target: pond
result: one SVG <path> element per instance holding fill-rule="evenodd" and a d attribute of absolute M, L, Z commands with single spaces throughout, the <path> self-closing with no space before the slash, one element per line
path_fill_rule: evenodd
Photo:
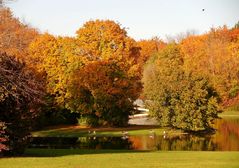
<path fill-rule="evenodd" d="M 29 146 L 29 148 L 60 148 L 71 149 L 75 148 L 82 149 L 118 149 L 141 150 L 175 150 L 212 151 L 239 151 L 239 118 L 235 119 L 231 118 L 221 119 L 215 122 L 215 127 L 217 130 L 214 135 L 202 136 L 188 135 L 188 134 L 173 136 L 166 136 L 168 135 L 160 136 L 156 135 L 152 133 L 148 135 L 140 136 L 109 137 L 76 137 L 72 138 L 60 137 L 33 137 Z"/>

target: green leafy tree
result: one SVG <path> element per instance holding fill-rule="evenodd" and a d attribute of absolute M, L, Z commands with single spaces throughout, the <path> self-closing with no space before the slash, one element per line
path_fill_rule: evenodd
<path fill-rule="evenodd" d="M 181 54 L 180 49 L 176 44 L 171 44 L 166 47 L 163 51 L 156 55 L 153 62 L 149 63 L 144 72 L 144 93 L 148 101 L 148 107 L 150 110 L 150 115 L 157 118 L 161 126 L 168 126 L 182 129 L 186 131 L 199 131 L 210 130 L 213 119 L 217 118 L 217 113 L 220 112 L 218 102 L 218 97 L 216 93 L 209 83 L 207 79 L 198 75 L 195 73 L 185 71 L 183 58 Z"/>

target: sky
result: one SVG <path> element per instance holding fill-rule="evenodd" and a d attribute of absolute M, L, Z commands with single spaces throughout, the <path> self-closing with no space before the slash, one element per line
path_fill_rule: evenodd
<path fill-rule="evenodd" d="M 109 19 L 121 24 L 121 27 L 126 28 L 128 35 L 137 40 L 144 39 L 148 39 L 157 36 L 163 39 L 169 36 L 176 36 L 176 35 L 184 32 L 193 30 L 198 34 L 204 33 L 210 30 L 210 28 L 226 25 L 230 27 L 234 26 L 239 20 L 239 0 L 15 0 L 15 2 L 9 3 L 7 5 L 20 20 L 38 29 L 42 32 L 47 32 L 55 35 L 68 36 L 75 36 L 75 33 L 86 21 L 98 19 Z"/>

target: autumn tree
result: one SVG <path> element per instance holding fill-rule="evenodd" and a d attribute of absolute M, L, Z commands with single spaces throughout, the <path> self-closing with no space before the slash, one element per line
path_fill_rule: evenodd
<path fill-rule="evenodd" d="M 69 87 L 71 87 L 71 77 L 76 69 L 78 69 L 84 65 L 87 60 L 83 56 L 79 54 L 79 48 L 76 44 L 74 39 L 66 37 L 65 38 L 61 37 L 55 37 L 51 35 L 47 34 L 43 34 L 37 38 L 30 44 L 29 48 L 30 58 L 28 62 L 32 66 L 41 74 L 45 76 L 46 88 L 46 92 L 54 96 L 57 103 L 62 106 L 68 107 L 67 103 L 70 98 L 71 94 L 69 91 Z"/>
<path fill-rule="evenodd" d="M 33 41 L 29 47 L 30 58 L 29 61 L 32 66 L 36 68 L 38 72 L 45 75 L 47 88 L 47 92 L 55 97 L 55 100 L 58 104 L 71 110 L 71 111 L 84 112 L 85 106 L 92 106 L 88 109 L 94 109 L 92 113 L 99 111 L 105 115 L 99 119 L 104 120 L 110 125 L 124 125 L 129 118 L 122 114 L 122 121 L 117 120 L 111 122 L 105 118 L 106 112 L 103 113 L 101 108 L 104 107 L 104 103 L 95 107 L 87 101 L 88 93 L 96 89 L 92 87 L 85 89 L 88 85 L 92 86 L 98 84 L 97 93 L 101 90 L 102 96 L 109 97 L 108 93 L 104 89 L 117 90 L 116 86 L 112 85 L 103 86 L 98 83 L 96 76 L 98 75 L 110 83 L 111 79 L 109 79 L 105 76 L 100 75 L 101 68 L 105 75 L 112 74 L 114 69 L 116 74 L 119 71 L 124 74 L 124 83 L 128 82 L 129 83 L 119 86 L 117 93 L 122 96 L 122 103 L 126 106 L 110 106 L 106 108 L 109 110 L 108 118 L 112 115 L 113 111 L 117 113 L 121 112 L 127 114 L 131 112 L 127 103 L 133 103 L 141 89 L 141 82 L 140 84 L 141 74 L 138 62 L 139 56 L 139 48 L 136 42 L 127 35 L 126 31 L 114 22 L 109 20 L 103 21 L 97 20 L 95 21 L 90 21 L 85 23 L 83 27 L 78 30 L 76 38 L 61 37 L 57 37 L 47 34 L 40 36 Z M 121 92 L 128 93 L 127 97 L 131 101 L 127 101 Z M 103 100 L 95 96 L 90 96 L 95 101 Z M 128 86 L 129 92 L 121 88 L 124 85 Z M 111 69 L 105 70 L 111 67 L 112 62 L 114 62 L 113 70 Z M 95 78 L 88 78 L 89 75 L 95 76 Z M 86 101 L 82 102 L 83 97 Z M 116 102 L 119 102 L 119 96 Z M 104 102 L 108 106 L 108 102 Z M 92 85 L 88 84 L 89 81 Z"/>
<path fill-rule="evenodd" d="M 138 61 L 141 66 L 142 67 L 153 54 L 158 52 L 166 46 L 166 45 L 163 41 L 156 37 L 154 38 L 153 38 L 149 40 L 142 40 L 138 42 L 138 44 L 140 48 L 140 56 L 139 61 Z"/>
<path fill-rule="evenodd" d="M 37 127 L 41 127 L 41 125 L 45 125 L 61 123 L 63 124 L 69 123 L 74 124 L 76 121 L 76 117 L 80 115 L 69 105 L 74 101 L 72 93 L 70 89 L 72 88 L 72 76 L 76 70 L 81 68 L 87 60 L 84 56 L 80 55 L 79 46 L 77 46 L 74 38 L 64 37 L 55 37 L 51 35 L 46 33 L 37 37 L 29 46 L 29 56 L 27 60 L 27 64 L 32 68 L 36 70 L 38 75 L 40 75 L 45 84 L 45 91 L 47 94 L 45 98 L 47 104 L 44 106 L 43 111 L 39 117 Z M 55 116 L 55 119 L 51 118 Z"/>
<path fill-rule="evenodd" d="M 13 17 L 12 13 L 9 9 L 5 8 L 1 8 L 0 11 L 0 47 L 2 52 L 6 52 L 8 54 L 16 57 L 19 59 L 23 60 L 27 58 L 28 54 L 27 55 L 27 50 L 28 46 L 32 41 L 38 34 L 38 32 L 34 29 L 29 27 L 29 26 L 22 23 L 16 18 Z"/>
<path fill-rule="evenodd" d="M 127 72 L 119 66 L 117 65 L 117 61 L 93 61 L 87 65 L 77 73 L 75 75 L 76 85 L 78 89 L 76 93 L 78 98 L 74 100 L 78 100 L 77 105 L 78 110 L 81 111 L 82 116 L 87 118 L 88 124 L 94 126 L 99 125 L 120 126 L 124 126 L 128 125 L 128 119 L 129 115 L 135 111 L 134 108 L 133 101 L 139 96 L 139 92 L 138 92 L 140 85 L 138 80 L 128 76 Z"/>
<path fill-rule="evenodd" d="M 38 105 L 42 103 L 41 98 L 43 94 L 41 88 L 41 84 L 36 79 L 34 74 L 26 68 L 24 64 L 5 54 L 1 52 L 0 57 L 0 129 L 1 133 L 0 142 L 0 151 L 6 154 L 21 154 L 26 146 L 33 120 L 37 114 L 39 106 Z"/>
<path fill-rule="evenodd" d="M 92 101 L 97 103 L 90 104 L 85 103 L 85 106 L 91 106 L 90 109 L 94 109 L 93 112 L 97 117 L 97 113 L 100 113 L 101 119 L 111 125 L 119 126 L 120 125 L 126 125 L 126 121 L 128 121 L 128 115 L 132 110 L 133 102 L 139 94 L 141 89 L 141 85 L 140 81 L 141 75 L 140 68 L 138 62 L 140 54 L 138 45 L 134 40 L 127 36 L 126 31 L 113 21 L 107 20 L 105 21 L 98 20 L 94 21 L 85 22 L 84 26 L 77 31 L 77 37 L 76 41 L 80 48 L 80 52 L 90 61 L 83 69 L 82 73 L 75 75 L 79 77 L 78 81 L 86 81 L 80 86 L 83 86 L 82 91 L 85 93 L 89 92 L 94 95 L 91 97 Z M 103 81 L 105 80 L 106 87 L 103 83 L 98 83 Z M 119 81 L 123 81 L 122 85 L 119 85 Z M 86 76 L 92 76 L 95 78 L 89 78 Z M 116 76 L 120 73 L 123 76 Z M 91 92 L 96 92 L 96 95 L 95 95 Z M 111 102 L 115 99 L 115 103 Z M 118 81 L 113 81 L 117 78 Z M 100 97 L 99 93 L 103 94 Z M 86 70 L 89 73 L 85 73 Z M 125 93 L 129 93 L 126 96 Z M 107 76 L 110 75 L 110 78 Z"/>
<path fill-rule="evenodd" d="M 238 91 L 238 69 L 239 65 L 238 52 L 238 48 L 239 30 L 237 29 L 228 30 L 227 27 L 220 27 L 222 28 L 213 29 L 208 33 L 203 35 L 197 36 L 191 36 L 183 40 L 180 45 L 182 50 L 185 62 L 185 67 L 192 71 L 199 72 L 208 77 L 213 85 L 224 101 L 232 97 L 237 95 Z"/>
<path fill-rule="evenodd" d="M 196 73 L 185 70 L 184 65 L 183 55 L 181 54 L 180 47 L 175 44 L 169 44 L 163 51 L 159 52 L 155 59 L 146 66 L 144 73 L 144 93 L 147 99 L 148 107 L 150 110 L 150 115 L 156 118 L 161 126 L 169 126 L 187 131 L 197 131 L 210 130 L 213 119 L 217 118 L 217 114 L 220 110 L 218 104 L 218 98 L 217 94 L 206 78 Z"/>
<path fill-rule="evenodd" d="M 139 48 L 137 46 L 135 41 L 129 37 L 128 38 L 127 33 L 125 29 L 120 27 L 120 25 L 115 23 L 114 21 L 108 20 L 96 20 L 94 21 L 89 21 L 84 24 L 82 28 L 81 28 L 76 32 L 77 34 L 77 42 L 81 47 L 82 48 L 82 52 L 86 53 L 91 60 L 106 59 L 108 59 L 114 57 L 118 60 L 124 59 L 123 56 L 129 58 L 134 57 L 132 58 L 137 59 L 139 53 L 137 53 Z"/>
<path fill-rule="evenodd" d="M 96 20 L 94 21 L 89 21 L 84 24 L 82 28 L 77 31 L 77 40 L 76 38 L 77 43 L 81 48 L 80 52 L 84 55 L 90 60 L 117 60 L 119 65 L 126 70 L 133 76 L 140 75 L 139 68 L 137 62 L 140 56 L 139 49 L 140 49 L 136 42 L 132 38 L 128 37 L 125 29 L 120 27 L 121 26 L 113 21 L 109 20 Z"/>

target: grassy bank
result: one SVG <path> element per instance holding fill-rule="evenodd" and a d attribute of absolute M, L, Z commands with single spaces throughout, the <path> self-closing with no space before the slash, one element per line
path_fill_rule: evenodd
<path fill-rule="evenodd" d="M 166 131 L 168 135 L 182 134 L 183 132 L 179 130 L 175 130 L 167 128 L 161 128 L 157 126 L 138 126 L 134 125 L 129 127 L 121 128 L 112 128 L 106 127 L 96 128 L 92 128 L 81 126 L 61 126 L 48 128 L 44 130 L 32 132 L 32 135 L 36 137 L 70 137 L 91 136 L 122 136 L 123 132 L 127 132 L 129 136 L 130 135 L 147 135 L 152 131 L 153 131 L 158 135 L 163 135 L 165 130 Z M 219 117 L 224 118 L 239 118 L 239 111 L 233 110 L 225 110 L 223 113 L 219 114 Z"/>
<path fill-rule="evenodd" d="M 131 126 L 123 128 L 88 128 L 80 126 L 65 126 L 67 127 L 54 128 L 50 128 L 45 130 L 33 132 L 32 135 L 36 137 L 71 137 L 90 136 L 122 136 L 123 132 L 127 132 L 128 135 L 147 135 L 151 133 L 149 132 L 154 132 L 158 135 L 163 135 L 165 130 L 166 131 L 168 135 L 182 134 L 182 131 L 178 130 L 175 130 L 167 128 L 158 128 L 158 126 Z"/>
<path fill-rule="evenodd" d="M 0 161 L 0 168 L 29 168 L 27 167 L 36 168 L 102 168 L 118 168 L 123 167 L 152 168 L 156 167 L 165 168 L 205 168 L 203 167 L 212 168 L 239 168 L 239 152 L 210 152 L 180 151 L 165 151 L 157 152 L 129 151 L 117 150 L 119 151 L 111 150 L 69 150 L 58 149 L 60 150 L 48 149 L 41 150 L 37 149 L 26 150 L 26 155 L 30 155 L 30 156 L 15 158 L 2 158 Z"/>

